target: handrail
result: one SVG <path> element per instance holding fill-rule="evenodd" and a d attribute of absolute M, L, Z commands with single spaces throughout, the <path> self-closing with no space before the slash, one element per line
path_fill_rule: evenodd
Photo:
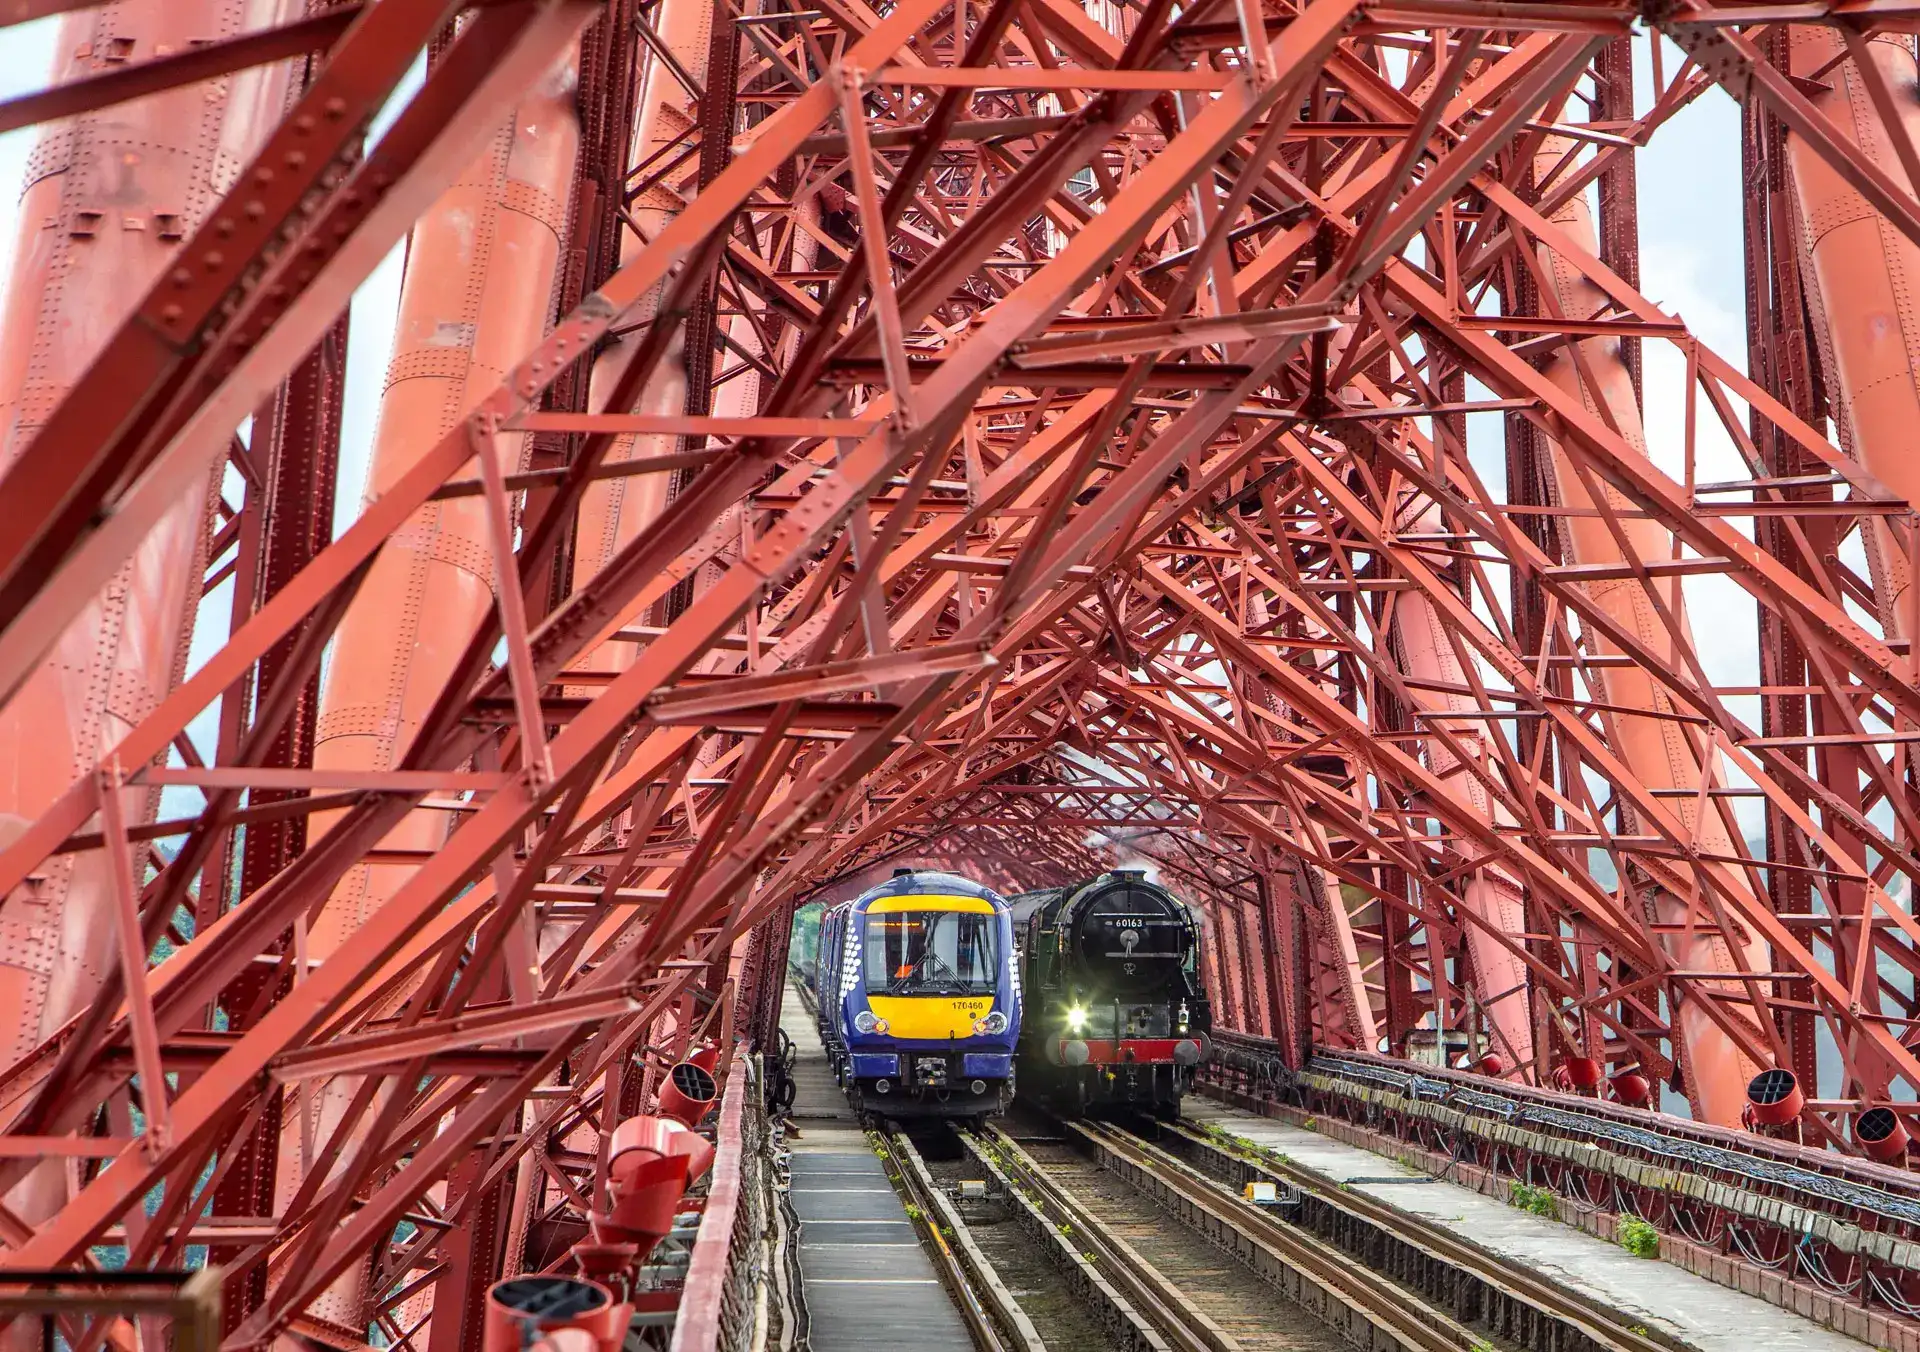
<path fill-rule="evenodd" d="M 671 1352 L 720 1352 L 732 1342 L 723 1340 L 738 1320 L 729 1318 L 729 1297 L 738 1301 L 744 1284 L 736 1280 L 738 1263 L 757 1263 L 759 1226 L 755 1218 L 758 1176 L 762 1161 L 758 1140 L 748 1141 L 749 1133 L 757 1136 L 758 1114 L 750 1103 L 756 1092 L 754 1070 L 747 1056 L 735 1057 L 723 1093 L 716 1135 L 716 1152 L 706 1206 L 694 1242 L 671 1344 Z"/>
<path fill-rule="evenodd" d="M 1920 1175 L 1895 1167 L 1810 1146 L 1574 1094 L 1366 1052 L 1315 1047 L 1304 1072 L 1285 1069 L 1283 1049 L 1272 1039 L 1216 1028 L 1213 1072 L 1259 1072 L 1272 1086 L 1303 1085 L 1301 1073 L 1321 1073 L 1395 1093 L 1413 1077 L 1435 1092 L 1422 1095 L 1459 1107 L 1469 1100 L 1455 1100 L 1459 1093 L 1508 1102 L 1509 1108 L 1482 1110 L 1490 1115 L 1509 1119 L 1518 1112 L 1546 1112 L 1577 1113 L 1592 1120 L 1587 1133 L 1598 1137 L 1611 1127 L 1623 1127 L 1744 1157 L 1758 1157 L 1795 1173 L 1780 1180 L 1789 1187 L 1801 1178 L 1812 1193 L 1826 1192 L 1811 1176 L 1839 1179 L 1905 1204 L 1887 1214 L 1902 1220 L 1920 1220 L 1920 1211 L 1908 1215 L 1904 1205 L 1920 1207 Z M 1735 1172 L 1749 1168 L 1741 1161 Z"/>

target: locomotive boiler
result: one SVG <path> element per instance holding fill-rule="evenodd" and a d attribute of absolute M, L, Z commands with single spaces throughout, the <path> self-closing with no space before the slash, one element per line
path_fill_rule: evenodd
<path fill-rule="evenodd" d="M 1209 1005 L 1197 974 L 1198 924 L 1186 904 L 1136 870 L 1115 870 L 1075 884 L 1016 896 L 1010 900 L 1021 953 L 1026 1000 L 1024 1027 L 1017 1051 L 1021 1090 L 1067 1117 L 1103 1108 L 1130 1109 L 1173 1118 L 1198 1066 L 1211 1054 Z"/>

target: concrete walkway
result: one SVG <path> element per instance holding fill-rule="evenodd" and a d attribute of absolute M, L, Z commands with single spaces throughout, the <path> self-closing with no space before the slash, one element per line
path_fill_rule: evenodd
<path fill-rule="evenodd" d="M 918 1352 L 971 1352 L 972 1340 L 920 1243 L 902 1203 L 833 1077 L 813 1019 L 790 986 L 785 994 L 780 1023 L 796 1047 L 796 1097 L 792 1117 L 798 1140 L 790 1132 L 792 1201 L 800 1223 L 800 1263 L 810 1319 L 812 1352 L 896 1351 L 909 1343 Z"/>
<path fill-rule="evenodd" d="M 1454 1231 L 1483 1249 L 1524 1265 L 1574 1291 L 1586 1294 L 1652 1329 L 1661 1330 L 1700 1352 L 1858 1352 L 1867 1345 L 1751 1296 L 1727 1288 L 1663 1262 L 1635 1257 L 1616 1245 L 1554 1220 L 1530 1214 L 1464 1187 L 1432 1178 L 1387 1158 L 1286 1123 L 1254 1115 L 1193 1095 L 1182 1103 L 1185 1114 L 1288 1156 L 1293 1162 L 1378 1201 Z"/>

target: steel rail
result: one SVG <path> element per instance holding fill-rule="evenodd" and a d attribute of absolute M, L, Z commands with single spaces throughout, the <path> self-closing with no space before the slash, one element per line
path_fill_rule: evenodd
<path fill-rule="evenodd" d="M 1250 1154 L 1243 1155 L 1226 1148 L 1182 1122 L 1171 1128 L 1184 1140 L 1277 1182 L 1285 1183 L 1402 1241 L 1567 1325 L 1599 1345 L 1627 1352 L 1670 1352 L 1669 1345 L 1637 1331 L 1618 1314 L 1544 1278 L 1524 1266 L 1482 1248 L 1437 1225 L 1356 1190 L 1346 1190 L 1321 1174 L 1291 1162 L 1278 1161 L 1249 1141 Z"/>
<path fill-rule="evenodd" d="M 908 1214 L 963 1320 L 975 1348 L 982 1352 L 1023 1352 L 1017 1348 L 1009 1348 L 994 1325 L 972 1275 L 936 1223 L 937 1210 L 916 1151 L 903 1134 L 880 1132 L 873 1135 L 882 1151 L 888 1174 L 909 1204 Z"/>
<path fill-rule="evenodd" d="M 1101 1123 L 1069 1124 L 1098 1149 L 1108 1151 L 1144 1173 L 1192 1207 L 1211 1216 L 1273 1252 L 1282 1261 L 1359 1313 L 1375 1328 L 1412 1352 L 1466 1352 L 1484 1342 L 1468 1328 L 1385 1280 L 1377 1272 L 1318 1239 L 1286 1226 L 1253 1204 L 1225 1191 L 1215 1182 L 1137 1137 Z"/>
<path fill-rule="evenodd" d="M 1179 1352 L 1221 1352 L 1232 1343 L 1190 1317 L 1195 1308 L 1187 1298 L 1053 1178 L 1002 1128 L 990 1124 L 985 1133 L 973 1136 L 977 1149 L 991 1157 L 1015 1184 L 1022 1188 L 1056 1223 L 1071 1226 L 1075 1239 L 1100 1275 L 1123 1293 L 1135 1310 Z"/>

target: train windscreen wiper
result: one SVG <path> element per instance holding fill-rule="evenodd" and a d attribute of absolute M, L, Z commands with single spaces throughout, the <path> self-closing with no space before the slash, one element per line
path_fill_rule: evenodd
<path fill-rule="evenodd" d="M 916 962 L 889 986 L 889 994 L 902 994 L 906 992 L 917 975 L 930 964 L 937 964 L 946 974 L 945 980 L 962 986 L 966 984 L 963 978 L 941 959 L 933 948 L 927 948 Z M 929 981 L 941 980 L 929 970 Z"/>

